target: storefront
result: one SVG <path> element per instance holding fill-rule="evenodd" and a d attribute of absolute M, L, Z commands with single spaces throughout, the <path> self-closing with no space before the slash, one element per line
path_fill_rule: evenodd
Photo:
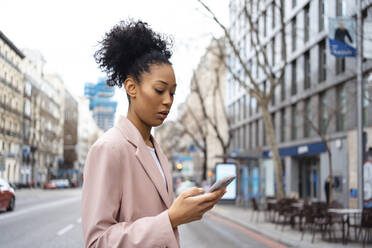
<path fill-rule="evenodd" d="M 279 148 L 279 154 L 283 162 L 283 180 L 286 195 L 311 200 L 326 201 L 324 186 L 326 180 L 329 175 L 329 163 L 328 154 L 326 151 L 326 146 L 321 142 L 313 143 L 289 147 Z M 343 205 L 347 205 L 347 163 L 347 144 L 346 139 L 336 139 L 328 142 L 332 154 L 333 182 L 333 198 L 338 200 Z M 272 161 L 270 158 L 270 151 L 264 151 L 263 156 L 265 159 L 263 164 L 270 168 Z M 267 181 L 268 176 L 274 177 L 274 170 L 270 176 L 268 171 L 265 176 Z"/>
<path fill-rule="evenodd" d="M 240 205 L 249 206 L 251 198 L 260 198 L 264 196 L 265 189 L 262 183 L 264 181 L 263 176 L 260 170 L 259 162 L 259 158 L 254 156 L 250 156 L 246 154 L 241 154 L 233 153 L 228 155 L 223 156 L 226 162 L 236 163 L 237 167 L 237 189 L 236 204 Z"/>

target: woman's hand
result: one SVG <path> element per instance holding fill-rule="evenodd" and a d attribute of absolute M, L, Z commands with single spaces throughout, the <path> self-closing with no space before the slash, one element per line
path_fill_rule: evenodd
<path fill-rule="evenodd" d="M 173 228 L 175 228 L 179 225 L 191 222 L 196 220 L 200 220 L 204 214 L 204 213 L 213 208 L 213 207 L 222 197 L 226 193 L 226 188 L 222 188 L 218 190 L 211 193 L 202 194 L 204 189 L 194 187 L 184 192 L 176 198 L 171 206 L 168 211 L 169 218 Z"/>

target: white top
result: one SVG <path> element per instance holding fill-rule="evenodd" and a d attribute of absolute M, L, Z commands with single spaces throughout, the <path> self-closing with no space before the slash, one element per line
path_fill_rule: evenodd
<path fill-rule="evenodd" d="M 364 170 L 363 174 L 364 178 L 364 200 L 368 200 L 372 199 L 372 162 L 370 161 L 366 161 L 368 162 L 364 163 Z"/>
<path fill-rule="evenodd" d="M 157 156 L 154 148 L 147 146 L 150 151 L 153 158 L 154 159 L 157 166 L 163 177 L 164 181 L 166 185 L 166 187 L 168 187 L 167 184 L 165 176 L 159 160 Z"/>

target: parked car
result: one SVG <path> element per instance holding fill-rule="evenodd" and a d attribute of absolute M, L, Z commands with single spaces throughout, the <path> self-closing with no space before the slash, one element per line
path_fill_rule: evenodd
<path fill-rule="evenodd" d="M 14 190 L 6 180 L 0 178 L 0 210 L 3 211 L 13 211 L 15 207 L 16 196 Z"/>
<path fill-rule="evenodd" d="M 56 184 L 55 180 L 52 180 L 47 182 L 43 185 L 44 190 L 45 189 L 55 189 L 57 188 L 57 184 Z"/>
<path fill-rule="evenodd" d="M 68 188 L 70 187 L 70 183 L 69 183 L 68 179 L 55 179 L 57 186 L 57 188 Z"/>
<path fill-rule="evenodd" d="M 69 183 L 68 179 L 53 179 L 44 184 L 44 189 L 53 189 L 68 188 L 70 187 L 70 183 Z"/>

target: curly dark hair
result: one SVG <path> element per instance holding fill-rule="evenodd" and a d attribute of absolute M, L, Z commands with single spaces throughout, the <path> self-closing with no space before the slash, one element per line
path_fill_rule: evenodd
<path fill-rule="evenodd" d="M 94 57 L 102 71 L 107 72 L 107 84 L 110 86 L 116 86 L 121 87 L 128 76 L 132 76 L 139 84 L 142 72 L 149 72 L 150 65 L 155 64 L 172 64 L 169 60 L 172 54 L 170 47 L 172 43 L 169 37 L 164 36 L 154 32 L 148 25 L 148 24 L 139 20 L 135 21 L 129 20 L 131 21 L 122 21 L 113 27 L 109 32 L 105 34 L 104 39 L 99 43 L 101 46 L 99 50 L 95 52 Z"/>

